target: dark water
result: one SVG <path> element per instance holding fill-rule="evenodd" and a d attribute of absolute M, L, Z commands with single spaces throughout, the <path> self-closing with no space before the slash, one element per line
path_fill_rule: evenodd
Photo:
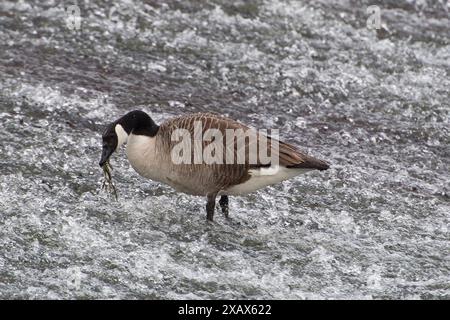
<path fill-rule="evenodd" d="M 0 10 L 0 298 L 173 298 L 260 298 L 289 299 L 331 298 L 396 299 L 450 299 L 450 30 L 448 1 L 224 1 L 79 1 L 81 22 L 79 30 L 67 28 L 65 6 L 59 1 L 2 1 Z M 178 194 L 168 187 L 139 177 L 130 167 L 123 152 L 112 160 L 120 198 L 117 203 L 100 191 L 101 171 L 97 164 L 100 154 L 100 133 L 106 123 L 135 108 L 148 111 L 157 122 L 179 114 L 200 111 L 216 111 L 260 128 L 278 128 L 283 138 L 332 163 L 332 168 L 326 172 L 311 173 L 247 196 L 231 198 L 231 222 L 217 214 L 215 225 L 205 223 L 204 199 Z M 377 31 L 366 28 L 366 7 L 371 4 L 380 5 L 383 28 Z"/>

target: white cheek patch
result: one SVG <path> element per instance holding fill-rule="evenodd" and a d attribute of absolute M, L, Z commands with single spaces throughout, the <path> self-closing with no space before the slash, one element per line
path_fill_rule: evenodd
<path fill-rule="evenodd" d="M 115 131 L 118 138 L 118 142 L 117 146 L 116 151 L 120 148 L 121 145 L 127 142 L 128 136 L 127 132 L 123 129 L 122 125 L 118 124 L 115 127 Z"/>

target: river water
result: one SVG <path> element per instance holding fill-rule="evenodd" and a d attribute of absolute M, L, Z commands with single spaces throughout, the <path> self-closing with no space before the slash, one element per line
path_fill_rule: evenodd
<path fill-rule="evenodd" d="M 75 1 L 77 8 L 55 1 L 0 1 L 0 299 L 87 299 L 182 299 L 242 298 L 257 299 L 450 299 L 450 9 L 448 1 L 403 0 L 393 1 L 259 1 L 174 1 Z M 214 224 L 205 222 L 205 199 L 176 193 L 170 187 L 141 178 L 130 168 L 123 151 L 111 159 L 120 200 L 116 201 L 100 190 L 102 173 L 98 165 L 101 149 L 101 132 L 106 124 L 133 109 L 145 110 L 158 122 L 176 115 L 200 111 L 217 112 L 259 128 L 278 128 L 282 139 L 296 144 L 312 155 L 328 160 L 332 166 L 327 172 L 313 172 L 243 197 L 230 197 L 230 221 L 222 217 L 217 210 Z M 381 28 L 377 30 L 367 28 L 367 7 L 375 3 L 380 10 Z"/>

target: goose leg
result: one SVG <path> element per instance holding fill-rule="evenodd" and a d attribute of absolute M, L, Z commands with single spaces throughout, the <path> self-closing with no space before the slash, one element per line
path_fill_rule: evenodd
<path fill-rule="evenodd" d="M 212 221 L 213 221 L 214 212 L 215 208 L 215 202 L 217 194 L 218 193 L 213 193 L 215 194 L 208 194 L 207 197 L 206 211 L 207 213 L 207 220 Z"/>
<path fill-rule="evenodd" d="M 226 218 L 228 218 L 229 212 L 229 199 L 227 195 L 222 195 L 219 201 L 219 204 L 222 210 L 222 212 Z"/>

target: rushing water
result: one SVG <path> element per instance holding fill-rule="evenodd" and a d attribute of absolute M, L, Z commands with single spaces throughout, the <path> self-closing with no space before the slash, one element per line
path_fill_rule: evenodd
<path fill-rule="evenodd" d="M 0 1 L 0 299 L 85 298 L 195 298 L 272 298 L 276 299 L 345 298 L 382 299 L 387 298 L 450 299 L 450 8 L 447 0 L 331 1 L 231 1 L 223 0 L 195 1 L 99 1 L 79 0 L 80 21 L 67 14 L 67 5 L 59 1 Z M 105 124 L 133 109 L 147 110 L 157 122 L 179 114 L 201 111 L 218 112 L 260 128 L 279 128 L 281 137 L 333 165 L 327 172 L 313 172 L 244 197 L 231 197 L 229 222 L 217 211 L 214 224 L 205 222 L 204 199 L 176 193 L 170 187 L 141 178 L 130 167 L 123 152 L 111 158 L 120 199 L 116 202 L 101 191 L 101 170 L 98 166 L 101 148 L 100 134 Z M 379 4 L 382 27 L 378 30 L 367 29 L 367 5 Z"/>

